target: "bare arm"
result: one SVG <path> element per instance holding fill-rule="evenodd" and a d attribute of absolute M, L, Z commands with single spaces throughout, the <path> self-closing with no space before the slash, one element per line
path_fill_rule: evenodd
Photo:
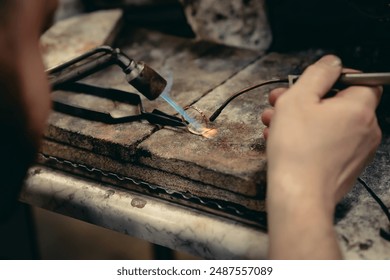
<path fill-rule="evenodd" d="M 342 72 L 341 62 L 335 56 L 327 56 L 308 68 L 296 84 L 289 89 L 276 89 L 269 98 L 276 108 L 263 113 L 262 120 L 268 127 L 265 132 L 267 139 L 268 173 L 267 206 L 269 218 L 270 258 L 281 259 L 337 259 L 342 257 L 333 226 L 333 215 L 336 204 L 350 188 L 368 161 L 373 155 L 380 141 L 381 133 L 376 120 L 375 111 L 381 95 L 381 89 L 372 87 L 351 87 L 339 92 L 334 98 L 322 99 Z"/>
<path fill-rule="evenodd" d="M 45 125 L 50 108 L 49 88 L 42 63 L 39 46 L 39 37 L 47 24 L 47 20 L 53 12 L 57 1 L 46 0 L 32 1 L 25 0 L 13 1 L 3 1 L 1 5 L 0 36 L 0 126 L 2 133 L 0 140 L 0 153 L 2 157 L 0 168 L 0 219 L 7 217 L 16 201 L 27 170 L 30 165 L 34 160 Z"/>

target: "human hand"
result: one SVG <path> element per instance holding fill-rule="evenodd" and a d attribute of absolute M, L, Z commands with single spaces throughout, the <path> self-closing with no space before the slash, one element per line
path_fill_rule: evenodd
<path fill-rule="evenodd" d="M 342 72 L 341 61 L 333 56 L 326 56 L 308 68 L 296 83 L 289 90 L 278 88 L 270 93 L 270 103 L 275 105 L 275 110 L 268 110 L 263 113 L 262 120 L 267 127 L 264 133 L 267 139 L 268 173 L 269 182 L 279 181 L 284 177 L 291 179 L 289 185 L 304 181 L 321 186 L 312 192 L 331 201 L 332 206 L 346 193 L 364 167 L 373 155 L 381 140 L 381 132 L 377 123 L 375 111 L 381 97 L 382 89 L 378 87 L 353 86 L 339 92 L 332 98 L 322 99 L 336 81 Z"/>
<path fill-rule="evenodd" d="M 377 87 L 352 86 L 337 93 L 334 97 L 323 99 L 324 95 L 329 91 L 343 70 L 339 58 L 332 56 L 325 56 L 306 70 L 295 84 L 289 89 L 275 89 L 270 94 L 270 103 L 275 105 L 274 109 L 266 110 L 262 115 L 262 121 L 267 127 L 264 132 L 267 142 L 268 171 L 267 176 L 267 206 L 269 217 L 269 225 L 271 249 L 271 257 L 302 258 L 310 256 L 321 258 L 330 258 L 337 257 L 336 250 L 321 255 L 312 251 L 320 242 L 324 253 L 326 248 L 337 247 L 332 228 L 333 213 L 336 204 L 352 185 L 358 175 L 373 155 L 380 142 L 381 134 L 375 114 L 375 110 L 380 100 L 382 89 Z M 299 246 L 296 251 L 302 254 L 285 255 L 286 247 Z M 302 245 L 299 241 L 307 234 L 313 242 L 311 248 L 308 241 Z"/>

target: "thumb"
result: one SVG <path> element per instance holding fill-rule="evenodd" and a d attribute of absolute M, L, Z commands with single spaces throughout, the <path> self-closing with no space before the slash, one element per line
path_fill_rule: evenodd
<path fill-rule="evenodd" d="M 319 101 L 332 87 L 339 77 L 342 71 L 342 65 L 341 60 L 337 57 L 333 55 L 328 55 L 323 57 L 315 63 L 309 66 L 300 77 L 297 82 L 293 85 L 289 91 L 290 94 L 296 94 L 303 98 L 306 100 L 310 100 Z"/>

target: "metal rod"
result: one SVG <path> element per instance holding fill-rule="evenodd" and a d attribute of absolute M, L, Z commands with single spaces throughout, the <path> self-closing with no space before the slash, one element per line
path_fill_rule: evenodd
<path fill-rule="evenodd" d="M 373 86 L 390 85 L 390 72 L 384 72 L 380 73 L 345 73 L 341 75 L 338 81 L 343 84 L 348 85 L 360 85 Z"/>

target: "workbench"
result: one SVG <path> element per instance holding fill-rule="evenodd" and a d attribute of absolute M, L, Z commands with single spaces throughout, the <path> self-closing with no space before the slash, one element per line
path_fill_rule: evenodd
<path fill-rule="evenodd" d="M 149 241 L 161 245 L 208 259 L 266 259 L 267 246 L 265 195 L 266 191 L 266 170 L 265 141 L 262 134 L 264 128 L 260 119 L 261 112 L 269 106 L 268 101 L 269 86 L 245 94 L 230 104 L 215 121 L 208 125 L 218 132 L 212 139 L 189 133 L 186 129 L 157 126 L 144 121 L 110 124 L 85 119 L 53 111 L 49 119 L 45 136 L 36 165 L 31 168 L 19 199 L 23 202 Z M 150 30 L 126 27 L 122 29 L 112 44 L 137 61 L 144 61 L 163 76 L 171 75 L 173 79 L 172 98 L 183 107 L 193 106 L 208 116 L 236 91 L 256 83 L 275 78 L 286 78 L 288 74 L 299 74 L 308 65 L 324 54 L 324 50 L 308 50 L 291 53 L 267 53 L 235 48 L 197 40 L 177 37 Z M 339 205 L 335 218 L 335 225 L 345 257 L 349 259 L 386 259 L 390 257 L 390 243 L 379 236 L 379 227 L 387 228 L 388 222 L 378 206 L 359 184 Z M 390 205 L 389 178 L 389 136 L 385 131 L 382 143 L 373 162 L 361 176 L 381 197 L 386 205 Z M 73 104 L 110 111 L 133 110 L 129 105 L 106 99 L 61 91 L 52 92 L 54 98 Z M 137 92 L 125 80 L 119 68 L 111 67 L 82 81 L 89 84 L 131 92 Z M 143 105 L 146 111 L 157 109 L 169 114 L 176 114 L 163 100 L 149 101 L 142 97 Z M 79 50 L 87 50 L 90 44 L 80 45 Z"/>

